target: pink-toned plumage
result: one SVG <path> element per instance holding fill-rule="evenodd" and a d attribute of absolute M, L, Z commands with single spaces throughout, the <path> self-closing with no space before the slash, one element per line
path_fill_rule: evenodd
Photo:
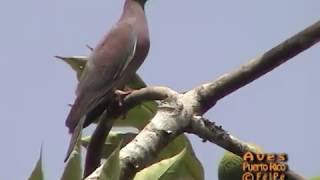
<path fill-rule="evenodd" d="M 76 92 L 76 99 L 66 120 L 66 125 L 72 135 L 67 153 L 66 160 L 67 160 L 75 145 L 80 134 L 82 128 L 87 126 L 95 120 L 105 109 L 113 96 L 114 90 L 123 87 L 124 85 L 134 74 L 143 62 L 148 53 L 150 44 L 149 39 L 149 34 L 144 9 L 145 0 L 126 0 L 122 14 L 119 20 L 103 38 L 101 42 L 93 49 L 85 68 L 81 76 Z"/>

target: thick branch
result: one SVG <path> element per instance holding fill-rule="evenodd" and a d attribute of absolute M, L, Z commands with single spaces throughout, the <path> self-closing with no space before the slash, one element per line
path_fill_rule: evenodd
<path fill-rule="evenodd" d="M 187 118 L 183 118 L 183 113 L 180 112 L 184 110 L 182 103 L 175 97 L 171 97 L 161 103 L 158 108 L 158 112 L 152 120 L 136 137 L 133 141 L 123 148 L 120 152 L 121 166 L 122 170 L 120 179 L 123 180 L 132 179 L 136 173 L 140 170 L 153 163 L 160 151 L 176 137 L 183 133 L 183 130 L 188 124 Z"/>
<path fill-rule="evenodd" d="M 320 20 L 314 24 L 297 34 L 268 51 L 261 56 L 254 59 L 243 65 L 238 69 L 232 72 L 224 74 L 215 81 L 211 83 L 205 84 L 197 88 L 199 91 L 200 99 L 202 106 L 200 111 L 203 113 L 210 109 L 218 100 L 231 93 L 255 80 L 270 71 L 277 67 L 291 58 L 297 55 L 303 51 L 309 48 L 320 40 Z"/>
<path fill-rule="evenodd" d="M 194 113 L 194 106 L 199 102 L 194 98 L 196 94 L 188 93 L 182 94 L 174 94 L 163 101 L 159 105 L 157 113 L 148 125 L 137 135 L 135 139 L 126 146 L 120 151 L 121 167 L 121 180 L 129 179 L 133 178 L 136 173 L 146 167 L 153 163 L 155 158 L 163 148 L 178 136 L 182 134 L 189 125 L 192 117 Z"/>

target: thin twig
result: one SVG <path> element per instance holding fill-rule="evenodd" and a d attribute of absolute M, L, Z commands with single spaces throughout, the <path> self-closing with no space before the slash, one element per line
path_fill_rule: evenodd
<path fill-rule="evenodd" d="M 246 143 L 233 136 L 226 131 L 220 126 L 216 125 L 213 121 L 210 121 L 204 118 L 199 116 L 195 116 L 192 120 L 192 121 L 188 130 L 189 133 L 195 134 L 201 138 L 205 141 L 209 141 L 241 157 L 246 153 L 248 152 L 259 153 L 257 150 Z M 285 172 L 286 175 L 288 179 L 297 180 L 304 180 L 304 178 L 298 174 L 293 171 L 289 169 L 289 170 Z"/>

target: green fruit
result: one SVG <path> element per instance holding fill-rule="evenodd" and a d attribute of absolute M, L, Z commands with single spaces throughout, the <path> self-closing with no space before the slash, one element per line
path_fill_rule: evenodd
<path fill-rule="evenodd" d="M 242 157 L 240 157 L 228 151 L 227 150 L 224 154 L 224 155 L 220 161 L 218 169 L 218 179 L 221 180 L 242 180 L 243 171 L 242 168 L 242 161 L 243 163 Z M 248 144 L 251 148 L 257 150 L 258 152 L 262 152 L 262 148 L 256 145 L 251 143 L 252 144 Z"/>
<path fill-rule="evenodd" d="M 221 180 L 241 180 L 242 178 L 243 173 L 242 168 L 242 162 L 243 162 L 242 158 L 230 152 L 226 152 L 222 158 L 219 164 L 218 171 L 218 179 Z"/>
<path fill-rule="evenodd" d="M 309 180 L 320 180 L 320 176 L 316 176 L 318 177 L 314 177 Z"/>

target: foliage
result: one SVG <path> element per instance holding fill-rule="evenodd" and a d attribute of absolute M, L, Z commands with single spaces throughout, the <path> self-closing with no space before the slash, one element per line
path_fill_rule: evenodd
<path fill-rule="evenodd" d="M 71 154 L 70 157 L 66 163 L 63 174 L 62 175 L 61 180 L 82 180 L 82 174 L 81 157 L 81 146 L 79 142 L 78 142 L 75 148 Z"/>
<path fill-rule="evenodd" d="M 38 160 L 35 167 L 32 172 L 29 178 L 27 179 L 30 180 L 44 180 L 44 176 L 42 168 L 42 147 L 41 147 L 39 159 Z"/>

